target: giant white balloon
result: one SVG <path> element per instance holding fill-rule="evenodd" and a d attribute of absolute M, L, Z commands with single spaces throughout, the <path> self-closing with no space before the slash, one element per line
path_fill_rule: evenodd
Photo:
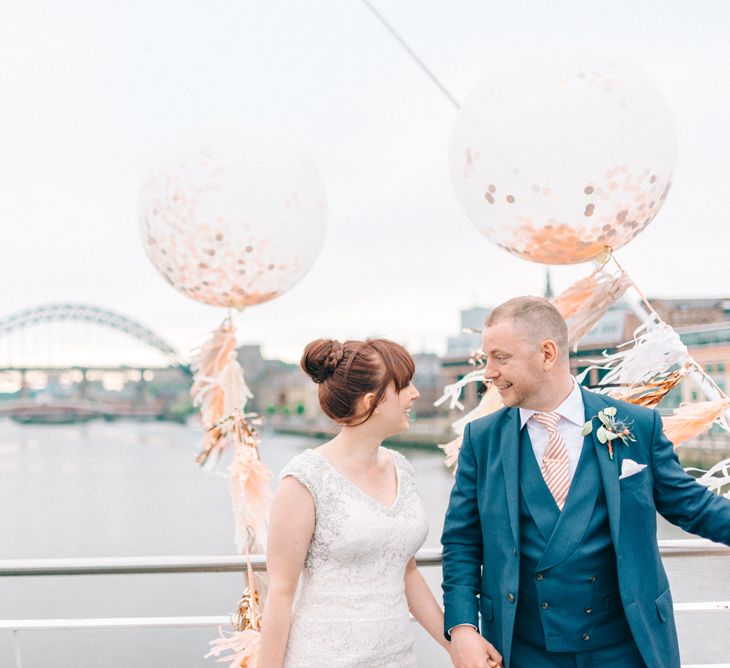
<path fill-rule="evenodd" d="M 676 150 L 674 124 L 668 104 L 652 80 L 633 63 L 623 60 L 578 53 L 543 54 L 505 63 L 495 63 L 485 79 L 467 99 L 456 120 L 451 137 L 450 166 L 452 181 L 458 200 L 477 229 L 491 241 L 510 252 L 528 260 L 550 264 L 568 264 L 591 260 L 609 248 L 614 250 L 628 243 L 654 219 L 670 189 Z"/>
<path fill-rule="evenodd" d="M 153 166 L 142 187 L 139 200 L 139 222 L 145 249 L 153 264 L 168 282 L 185 295 L 208 304 L 239 309 L 273 299 L 295 285 L 311 267 L 322 245 L 326 218 L 326 205 L 323 185 L 312 162 L 284 137 L 260 129 L 231 131 L 218 129 L 197 132 L 176 148 L 165 151 Z"/>

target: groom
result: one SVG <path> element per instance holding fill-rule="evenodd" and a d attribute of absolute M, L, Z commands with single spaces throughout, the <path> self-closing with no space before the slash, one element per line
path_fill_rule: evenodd
<path fill-rule="evenodd" d="M 466 427 L 443 534 L 443 581 L 446 636 L 451 638 L 451 658 L 457 668 L 507 667 L 680 668 L 680 659 L 670 590 L 659 554 L 656 535 L 656 512 L 688 531 L 730 545 L 730 502 L 708 491 L 684 472 L 663 432 L 658 412 L 581 389 L 570 374 L 566 323 L 551 302 L 537 297 L 519 297 L 502 304 L 489 314 L 483 334 L 483 350 L 487 356 L 485 379 L 494 382 L 506 407 Z M 619 436 L 603 444 L 596 435 L 602 423 L 596 414 L 615 406 L 614 416 L 603 414 Z M 580 435 L 585 422 L 593 419 L 592 434 Z"/>

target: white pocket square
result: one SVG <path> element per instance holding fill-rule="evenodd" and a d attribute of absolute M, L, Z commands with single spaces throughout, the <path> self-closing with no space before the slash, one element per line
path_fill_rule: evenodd
<path fill-rule="evenodd" d="M 619 479 L 627 478 L 636 474 L 640 472 L 648 466 L 644 464 L 640 464 L 630 459 L 624 459 L 622 462 L 621 473 Z"/>

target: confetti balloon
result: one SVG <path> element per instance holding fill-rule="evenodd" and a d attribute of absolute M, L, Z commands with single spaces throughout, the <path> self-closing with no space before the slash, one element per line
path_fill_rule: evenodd
<path fill-rule="evenodd" d="M 456 119 L 450 146 L 450 172 L 457 198 L 476 228 L 493 243 L 524 259 L 547 264 L 569 264 L 592 260 L 609 249 L 617 249 L 629 242 L 651 222 L 663 204 L 671 184 L 676 148 L 674 124 L 667 102 L 651 79 L 631 62 L 579 53 L 563 53 L 523 59 L 495 66 L 467 100 Z"/>
<path fill-rule="evenodd" d="M 188 297 L 212 305 L 239 309 L 268 301 L 282 294 L 298 282 L 312 265 L 321 247 L 325 231 L 326 207 L 323 185 L 312 163 L 284 137 L 260 130 L 252 131 L 209 130 L 198 134 L 174 149 L 166 151 L 154 165 L 143 184 L 139 200 L 139 222 L 146 252 L 153 264 L 170 284 Z"/>

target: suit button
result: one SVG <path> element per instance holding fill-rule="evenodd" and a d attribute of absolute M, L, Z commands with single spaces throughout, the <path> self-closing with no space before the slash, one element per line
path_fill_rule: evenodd
<path fill-rule="evenodd" d="M 508 593 L 506 598 L 510 603 L 514 603 L 515 599 L 515 595 L 514 597 L 513 593 Z"/>
<path fill-rule="evenodd" d="M 544 578 L 544 574 L 542 573 L 538 573 L 536 574 L 536 578 L 538 581 L 542 581 Z"/>
<path fill-rule="evenodd" d="M 582 637 L 583 640 L 586 641 L 590 640 L 590 637 L 588 633 L 584 633 Z"/>
<path fill-rule="evenodd" d="M 591 614 L 593 610 L 592 611 L 592 607 L 586 607 L 585 609 L 585 613 L 587 614 Z"/>
<path fill-rule="evenodd" d="M 596 576 L 592 576 L 588 578 L 588 582 L 592 584 L 597 580 Z"/>
<path fill-rule="evenodd" d="M 550 607 L 548 602 L 545 601 L 541 603 L 541 608 L 544 610 L 548 609 Z"/>

